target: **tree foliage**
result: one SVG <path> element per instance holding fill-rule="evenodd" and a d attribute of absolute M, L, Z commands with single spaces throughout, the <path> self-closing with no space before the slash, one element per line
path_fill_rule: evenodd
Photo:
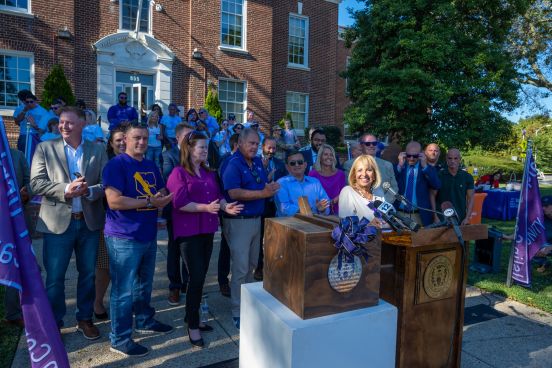
<path fill-rule="evenodd" d="M 210 85 L 208 93 L 206 97 L 205 103 L 205 107 L 211 116 L 215 117 L 220 125 L 222 121 L 223 111 L 221 106 L 219 102 L 218 95 L 215 85 Z"/>
<path fill-rule="evenodd" d="M 71 87 L 64 73 L 62 66 L 58 64 L 55 64 L 44 82 L 44 87 L 41 102 L 42 106 L 49 109 L 54 99 L 61 97 L 68 105 L 75 105 L 75 97 Z"/>
<path fill-rule="evenodd" d="M 520 73 L 519 80 L 526 87 L 530 87 L 524 89 L 526 100 L 534 103 L 530 105 L 541 107 L 537 102 L 537 98 L 550 96 L 552 93 L 552 0 L 532 0 L 530 5 L 524 14 L 520 15 L 514 22 L 508 41 L 508 49 L 516 61 L 516 65 Z"/>
<path fill-rule="evenodd" d="M 349 78 L 350 94 L 353 103 L 346 112 L 346 121 L 353 130 L 373 132 L 378 135 L 397 134 L 402 142 L 417 138 L 423 142 L 436 141 L 448 146 L 463 147 L 481 145 L 492 145 L 510 134 L 512 125 L 500 114 L 504 111 L 512 111 L 517 105 L 519 84 L 516 80 L 518 75 L 511 57 L 504 47 L 512 23 L 526 8 L 526 0 L 482 1 L 419 0 L 414 1 L 380 0 L 366 1 L 366 8 L 353 13 L 356 22 L 346 35 L 348 44 L 353 46 L 351 63 L 345 75 Z"/>
<path fill-rule="evenodd" d="M 537 154 L 537 167 L 546 172 L 552 172 L 552 118 L 544 115 L 537 115 L 519 121 L 517 128 L 515 132 L 518 139 L 521 139 L 522 130 L 524 130 L 527 138 L 533 142 L 533 149 Z"/>

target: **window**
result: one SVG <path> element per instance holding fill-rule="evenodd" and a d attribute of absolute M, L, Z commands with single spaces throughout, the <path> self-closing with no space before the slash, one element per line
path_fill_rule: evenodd
<path fill-rule="evenodd" d="M 288 65 L 306 67 L 308 67 L 308 18 L 296 15 L 289 15 L 289 27 L 288 50 Z"/>
<path fill-rule="evenodd" d="M 120 29 L 134 31 L 136 27 L 136 19 L 138 10 L 139 0 L 120 0 Z M 140 27 L 140 32 L 150 33 L 150 28 L 149 26 L 150 22 L 150 0 L 143 0 L 142 7 Z"/>
<path fill-rule="evenodd" d="M 18 106 L 19 102 L 17 96 L 18 91 L 24 89 L 32 90 L 32 75 L 33 57 L 30 55 L 23 55 L 19 53 L 13 53 L 5 52 L 0 50 L 0 106 L 14 108 Z"/>
<path fill-rule="evenodd" d="M 14 10 L 18 11 L 29 12 L 29 1 L 27 0 L 0 0 L 0 9 Z"/>
<path fill-rule="evenodd" d="M 308 127 L 308 113 L 309 95 L 301 93 L 293 92 L 287 92 L 286 97 L 286 113 L 291 113 L 293 124 L 295 129 L 303 130 L 304 128 Z"/>
<path fill-rule="evenodd" d="M 221 7 L 221 45 L 233 48 L 245 49 L 245 25 L 244 21 L 245 7 L 245 0 L 222 0 Z"/>
<path fill-rule="evenodd" d="M 219 79 L 218 92 L 219 102 L 225 116 L 229 116 L 227 115 L 233 112 L 236 116 L 236 121 L 242 123 L 244 122 L 244 118 L 246 95 L 246 83 L 241 81 L 236 81 L 223 79 Z"/>

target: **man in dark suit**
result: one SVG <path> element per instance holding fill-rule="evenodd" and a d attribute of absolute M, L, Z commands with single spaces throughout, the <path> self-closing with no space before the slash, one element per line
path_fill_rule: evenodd
<path fill-rule="evenodd" d="M 66 310 L 65 297 L 65 274 L 74 250 L 78 271 L 76 320 L 78 321 L 77 328 L 87 339 L 93 340 L 100 337 L 99 331 L 92 321 L 95 287 L 94 283 L 97 252 L 100 234 L 100 230 L 104 227 L 105 213 L 102 200 L 104 196 L 102 184 L 102 171 L 107 162 L 107 154 L 103 146 L 82 139 L 82 131 L 86 124 L 84 111 L 75 107 L 64 107 L 60 114 L 59 127 L 61 138 L 40 143 L 37 147 L 31 166 L 30 185 L 32 193 L 43 196 L 36 230 L 44 233 L 43 248 L 43 260 L 46 273 L 46 291 L 57 323 L 61 328 Z"/>
<path fill-rule="evenodd" d="M 285 163 L 281 160 L 275 157 L 277 146 L 277 142 L 275 138 L 271 137 L 264 138 L 262 145 L 262 159 L 263 165 L 267 173 L 268 180 L 275 182 L 282 177 L 286 176 L 288 173 L 285 166 Z M 273 196 L 265 199 L 265 207 L 264 212 L 261 218 L 261 243 L 258 261 L 254 276 L 256 280 L 260 281 L 263 277 L 263 267 L 264 253 L 263 249 L 264 227 L 265 219 L 275 217 L 276 213 L 276 209 Z"/>
<path fill-rule="evenodd" d="M 168 235 L 167 268 L 167 273 L 169 281 L 169 294 L 168 301 L 169 305 L 175 306 L 180 304 L 180 294 L 186 292 L 188 280 L 188 273 L 187 268 L 183 259 L 181 260 L 180 251 L 177 244 L 174 241 L 172 223 L 172 205 L 170 204 L 163 209 L 163 216 L 166 220 L 167 231 Z M 192 127 L 184 123 L 181 123 L 176 126 L 175 130 L 177 145 L 162 153 L 163 163 L 162 173 L 165 182 L 175 166 L 180 166 L 180 145 L 184 137 L 192 131 Z"/>
<path fill-rule="evenodd" d="M 399 162 L 395 168 L 395 173 L 399 189 L 399 193 L 412 203 L 415 207 L 396 202 L 396 205 L 399 211 L 425 226 L 430 225 L 433 221 L 434 217 L 432 212 L 414 208 L 416 207 L 431 208 L 431 203 L 430 196 L 431 190 L 438 190 L 441 186 L 435 167 L 427 163 L 427 159 L 425 155 L 421 150 L 421 144 L 412 140 L 406 147 L 406 151 L 399 154 Z"/>
<path fill-rule="evenodd" d="M 326 136 L 325 132 L 321 129 L 316 128 L 311 132 L 310 139 L 311 145 L 301 150 L 305 160 L 306 164 L 305 175 L 311 170 L 313 165 L 316 161 L 318 155 L 318 151 L 321 146 L 326 143 Z"/>

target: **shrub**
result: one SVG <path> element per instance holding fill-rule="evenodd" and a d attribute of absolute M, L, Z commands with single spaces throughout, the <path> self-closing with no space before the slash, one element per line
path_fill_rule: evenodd
<path fill-rule="evenodd" d="M 474 166 L 478 168 L 479 175 L 491 174 L 498 171 L 502 172 L 503 176 L 503 181 L 507 182 L 512 173 L 516 174 L 517 180 L 521 181 L 523 174 L 523 163 L 518 161 L 514 161 L 507 157 L 494 156 L 488 153 L 483 153 L 471 152 L 463 155 L 463 161 L 466 166 Z"/>
<path fill-rule="evenodd" d="M 61 97 L 68 105 L 75 105 L 75 97 L 72 91 L 72 89 L 64 73 L 62 66 L 58 64 L 55 64 L 44 82 L 44 87 L 42 95 L 41 104 L 44 108 L 49 109 L 54 99 Z"/>
<path fill-rule="evenodd" d="M 293 124 L 292 114 L 289 112 L 287 112 L 284 117 L 282 117 L 278 123 L 279 126 L 283 129 L 285 129 L 285 120 L 289 120 L 291 123 L 291 125 L 292 129 L 294 125 Z"/>
<path fill-rule="evenodd" d="M 211 83 L 205 102 L 205 107 L 211 116 L 215 117 L 219 125 L 222 121 L 223 112 L 219 102 L 216 87 Z"/>

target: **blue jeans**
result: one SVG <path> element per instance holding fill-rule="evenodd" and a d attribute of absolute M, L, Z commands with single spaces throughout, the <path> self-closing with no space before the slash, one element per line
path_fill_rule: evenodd
<path fill-rule="evenodd" d="M 158 146 L 160 147 L 148 147 L 146 153 L 146 159 L 153 161 L 154 161 L 158 168 L 161 168 L 160 163 L 160 157 L 162 152 L 163 146 Z"/>
<path fill-rule="evenodd" d="M 43 248 L 43 261 L 46 274 L 46 292 L 58 326 L 63 326 L 63 318 L 66 312 L 65 293 L 65 275 L 74 249 L 77 269 L 78 270 L 76 319 L 79 321 L 92 319 L 93 307 L 95 296 L 95 270 L 100 231 L 89 231 L 84 219 L 80 220 L 71 219 L 68 229 L 62 234 L 54 234 L 44 233 Z"/>
<path fill-rule="evenodd" d="M 155 309 L 150 306 L 153 279 L 154 275 L 157 244 L 156 240 L 144 243 L 129 239 L 125 239 L 106 235 L 105 237 L 109 258 L 111 285 L 110 305 L 111 325 L 111 331 L 110 335 L 111 345 L 115 347 L 130 343 L 132 331 L 133 312 L 135 316 L 135 324 L 137 329 L 149 329 L 154 323 Z"/>

